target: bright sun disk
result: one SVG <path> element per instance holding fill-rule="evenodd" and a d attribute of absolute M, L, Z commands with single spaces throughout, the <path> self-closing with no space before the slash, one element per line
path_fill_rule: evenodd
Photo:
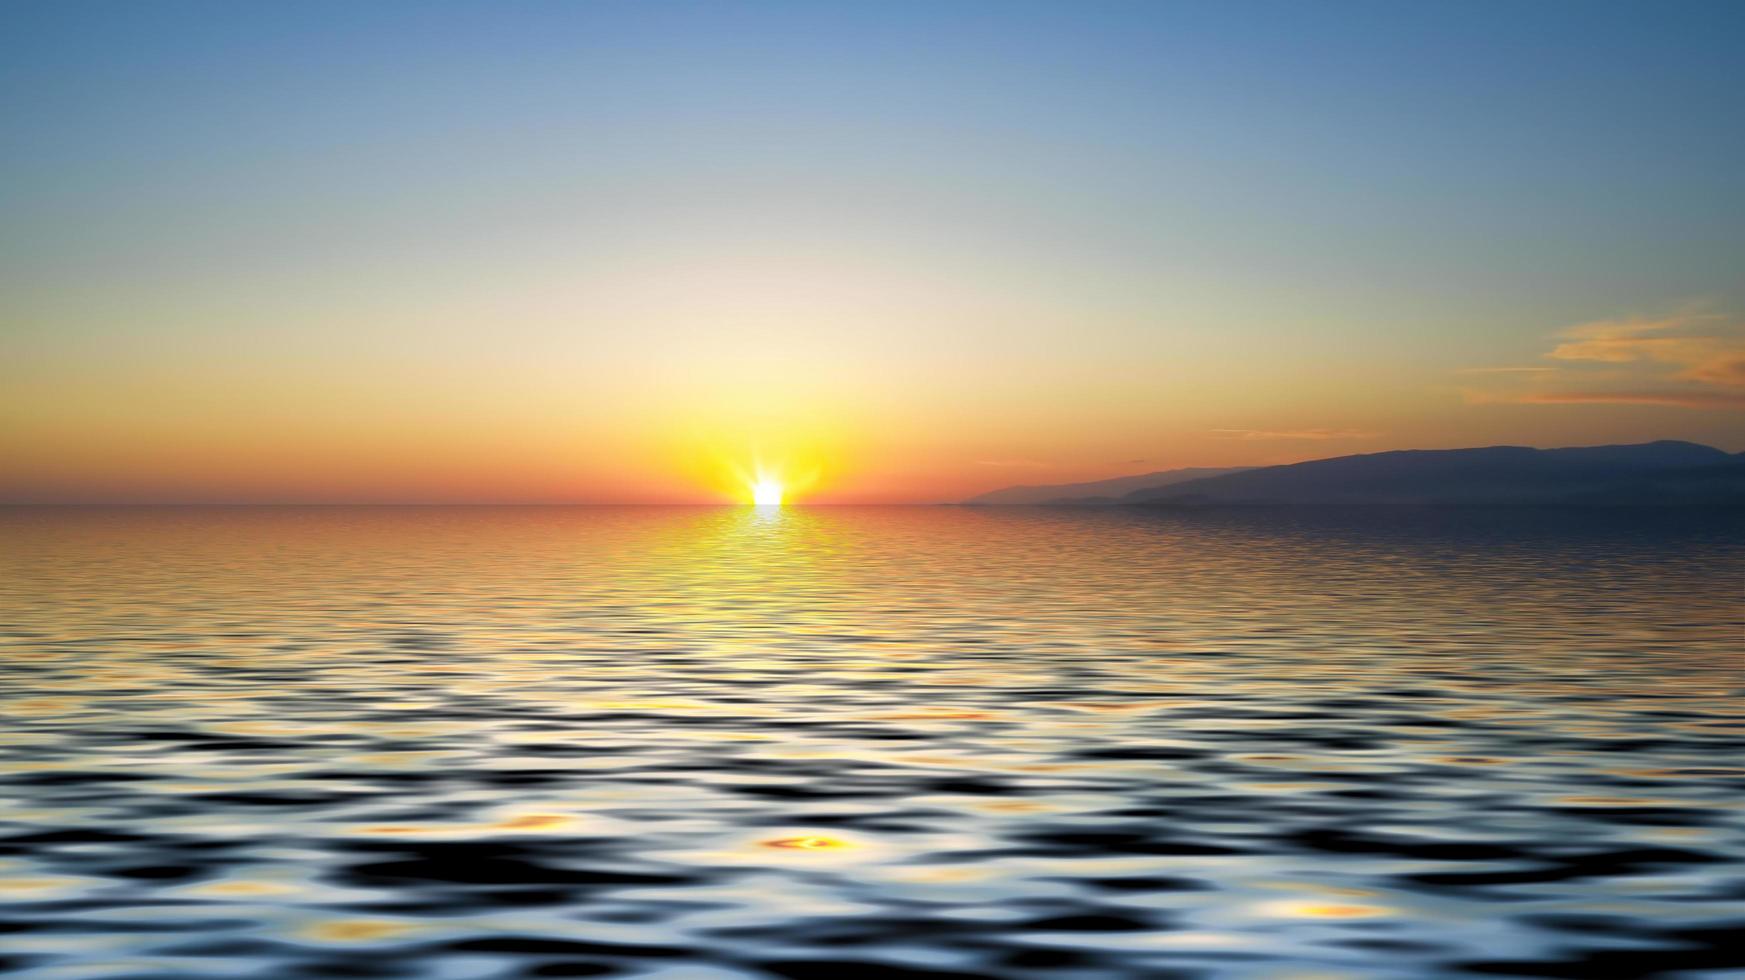
<path fill-rule="evenodd" d="M 783 494 L 783 485 L 778 481 L 768 477 L 761 477 L 753 484 L 753 503 L 758 506 L 776 506 L 782 504 Z"/>

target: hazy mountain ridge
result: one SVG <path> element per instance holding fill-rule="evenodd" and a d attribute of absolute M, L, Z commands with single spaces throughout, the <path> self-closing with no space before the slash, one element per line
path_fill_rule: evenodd
<path fill-rule="evenodd" d="M 1448 450 L 1406 450 L 1347 456 L 1263 468 L 1131 493 L 1122 498 L 1122 504 L 1152 506 L 1405 505 L 1426 506 L 1481 505 L 1675 506 L 1745 505 L 1745 457 L 1689 442 L 1663 441 L 1642 444 L 1549 449 L 1509 446 Z"/>
<path fill-rule="evenodd" d="M 962 501 L 967 506 L 1063 505 L 1084 506 L 1098 503 L 1113 504 L 1133 492 L 1164 487 L 1187 481 L 1237 473 L 1248 467 L 1189 467 L 1095 481 L 1046 485 L 1024 485 L 1008 487 L 979 495 Z"/>
<path fill-rule="evenodd" d="M 1107 506 L 1183 507 L 1345 505 L 1388 506 L 1550 505 L 1561 506 L 1745 506 L 1745 452 L 1735 454 L 1694 443 L 1668 440 L 1639 444 L 1543 449 L 1515 445 L 1446 450 L 1401 450 L 1335 457 L 1270 467 L 1232 469 L 1188 468 L 1087 483 L 1005 488 L 964 502 L 977 505 Z"/>

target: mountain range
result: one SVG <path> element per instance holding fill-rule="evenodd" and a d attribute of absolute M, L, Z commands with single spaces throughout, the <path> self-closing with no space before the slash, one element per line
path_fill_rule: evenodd
<path fill-rule="evenodd" d="M 1096 482 L 1038 487 L 1013 487 L 974 497 L 963 503 L 977 505 L 1126 506 L 1169 507 L 1347 505 L 1465 506 L 1482 505 L 1634 506 L 1745 506 L 1745 456 L 1689 442 L 1659 441 L 1644 444 L 1549 449 L 1509 446 L 1446 450 L 1406 450 L 1336 457 L 1292 464 L 1235 470 L 1180 469 Z"/>

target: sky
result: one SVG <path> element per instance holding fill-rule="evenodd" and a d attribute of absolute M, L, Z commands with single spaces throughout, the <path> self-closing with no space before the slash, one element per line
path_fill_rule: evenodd
<path fill-rule="evenodd" d="M 1252 465 L 1399 448 L 1601 444 L 1675 437 L 1745 451 L 1745 3 L 1729 2 L 1097 2 L 377 2 L 215 3 L 6 0 L 0 27 L 0 502 L 707 502 L 743 498 L 743 473 L 780 473 L 794 498 L 823 503 L 949 501 L 1008 484 L 1080 481 L 1192 465 Z"/>

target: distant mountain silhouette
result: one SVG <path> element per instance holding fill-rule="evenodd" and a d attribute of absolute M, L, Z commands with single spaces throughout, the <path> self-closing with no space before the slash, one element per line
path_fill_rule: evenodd
<path fill-rule="evenodd" d="M 1348 456 L 1257 469 L 1129 492 L 1119 502 L 1130 505 L 1184 507 L 1244 505 L 1398 505 L 1745 506 L 1745 457 L 1689 442 L 1663 441 L 1646 444 L 1552 449 L 1505 446 L 1452 450 L 1412 450 Z"/>
<path fill-rule="evenodd" d="M 1073 505 L 1110 504 L 1133 492 L 1164 487 L 1181 482 L 1241 472 L 1244 468 L 1191 467 L 1082 483 L 1009 487 L 970 498 L 963 504 L 979 506 L 1069 504 Z"/>

